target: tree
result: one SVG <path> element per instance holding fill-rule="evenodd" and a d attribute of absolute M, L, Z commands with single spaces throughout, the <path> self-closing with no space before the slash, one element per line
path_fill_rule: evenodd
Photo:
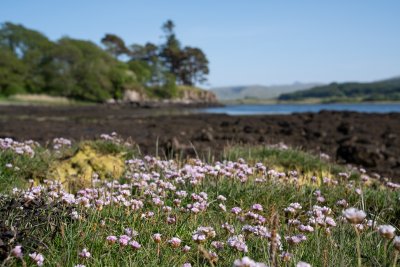
<path fill-rule="evenodd" d="M 40 33 L 40 32 L 25 28 L 24 26 L 6 22 L 0 27 L 0 47 L 7 48 L 28 67 L 24 77 L 24 83 L 27 91 L 36 93 L 40 91 L 44 85 L 44 80 L 42 75 L 40 66 L 47 53 L 51 48 L 53 44 L 47 37 Z"/>
<path fill-rule="evenodd" d="M 182 50 L 183 57 L 182 55 L 182 60 L 179 71 L 179 78 L 183 84 L 192 86 L 198 83 L 203 83 L 207 80 L 205 76 L 209 74 L 208 60 L 202 50 L 198 48 L 186 47 Z"/>
<path fill-rule="evenodd" d="M 117 35 L 111 34 L 107 34 L 101 39 L 101 43 L 106 47 L 106 51 L 107 51 L 117 59 L 120 56 L 129 53 L 129 49 L 126 47 L 125 43 L 122 38 L 118 37 Z"/>
<path fill-rule="evenodd" d="M 174 31 L 175 25 L 171 20 L 169 20 L 163 24 L 162 28 L 165 35 L 165 44 L 161 46 L 160 56 L 167 71 L 175 76 L 178 83 L 192 86 L 198 83 L 202 83 L 206 81 L 206 76 L 209 72 L 208 64 L 208 60 L 201 49 L 192 47 L 184 47 L 182 50 L 179 40 L 178 40 Z"/>
<path fill-rule="evenodd" d="M 132 45 L 130 51 L 131 59 L 129 65 L 136 68 L 140 67 L 144 69 L 139 70 L 139 73 L 134 72 L 138 75 L 138 80 L 143 80 L 142 86 L 152 86 L 161 84 L 165 78 L 163 74 L 164 72 L 164 68 L 163 63 L 160 59 L 159 52 L 159 47 L 151 42 L 147 42 L 144 46 L 136 44 Z M 142 72 L 146 77 L 140 77 Z M 150 70 L 150 77 L 147 75 Z"/>
<path fill-rule="evenodd" d="M 165 36 L 165 44 L 161 45 L 160 57 L 164 65 L 168 72 L 176 76 L 178 76 L 181 63 L 182 59 L 182 54 L 181 45 L 179 41 L 176 37 L 174 30 L 175 26 L 171 20 L 169 20 L 163 24 L 162 28 L 164 32 Z"/>
<path fill-rule="evenodd" d="M 27 70 L 25 64 L 20 60 L 7 48 L 0 48 L 0 95 L 7 96 L 14 94 L 21 93 L 25 92 L 25 85 L 24 81 L 26 74 Z"/>
<path fill-rule="evenodd" d="M 68 38 L 62 38 L 57 44 L 50 54 L 44 67 L 46 75 L 46 86 L 45 90 L 47 93 L 66 96 L 81 100 L 86 100 L 100 102 L 112 98 L 121 98 L 124 90 L 136 82 L 135 76 L 133 72 L 129 70 L 126 64 L 115 59 L 92 42 L 85 41 Z"/>

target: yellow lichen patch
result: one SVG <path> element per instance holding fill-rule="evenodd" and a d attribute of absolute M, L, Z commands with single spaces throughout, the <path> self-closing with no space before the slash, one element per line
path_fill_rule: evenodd
<path fill-rule="evenodd" d="M 101 179 L 110 178 L 117 178 L 121 177 L 124 171 L 124 162 L 123 155 L 121 154 L 114 155 L 110 154 L 105 155 L 100 153 L 88 145 L 83 145 L 78 151 L 77 153 L 68 159 L 61 161 L 55 162 L 52 167 L 51 174 L 51 178 L 62 182 L 70 191 L 79 188 L 86 186 L 90 186 L 92 182 L 93 173 L 97 173 Z"/>

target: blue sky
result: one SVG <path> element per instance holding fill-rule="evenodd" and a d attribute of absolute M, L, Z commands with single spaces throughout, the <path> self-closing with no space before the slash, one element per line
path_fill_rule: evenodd
<path fill-rule="evenodd" d="M 2 0 L 0 4 L 0 22 L 11 21 L 38 30 L 54 40 L 66 35 L 74 38 L 87 39 L 99 43 L 105 33 L 114 33 L 123 38 L 127 44 L 151 42 L 162 43 L 160 27 L 165 20 L 171 19 L 175 22 L 177 35 L 183 44 L 199 47 L 205 52 L 210 61 L 209 86 L 260 84 L 267 85 L 292 83 L 296 81 L 306 82 L 359 81 L 371 81 L 400 75 L 400 0 L 336 0 L 332 1 L 310 0 L 295 1 L 243 0 L 204 0 L 200 1 L 178 0 L 120 0 L 116 1 L 90 0 Z"/>

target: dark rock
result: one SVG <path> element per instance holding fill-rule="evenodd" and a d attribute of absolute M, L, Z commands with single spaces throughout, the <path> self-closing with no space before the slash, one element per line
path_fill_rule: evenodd
<path fill-rule="evenodd" d="M 345 135 L 347 135 L 354 131 L 354 126 L 350 123 L 346 122 L 342 122 L 342 124 L 341 122 L 337 128 L 337 131 Z"/>
<path fill-rule="evenodd" d="M 345 144 L 338 147 L 337 153 L 337 157 L 351 163 L 367 167 L 376 167 L 379 163 L 384 157 L 379 149 L 374 146 L 366 145 L 360 146 L 362 145 L 356 145 L 349 143 L 351 144 Z"/>

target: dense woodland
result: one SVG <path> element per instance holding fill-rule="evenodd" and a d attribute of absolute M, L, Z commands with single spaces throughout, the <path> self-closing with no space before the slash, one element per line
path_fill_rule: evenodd
<path fill-rule="evenodd" d="M 377 82 L 367 83 L 332 83 L 328 85 L 315 87 L 307 90 L 304 90 L 291 93 L 283 94 L 279 97 L 279 100 L 286 101 L 297 101 L 311 99 L 320 99 L 327 102 L 350 101 L 400 101 L 400 78 L 394 78 Z"/>
<path fill-rule="evenodd" d="M 174 98 L 177 94 L 177 89 L 179 85 L 193 86 L 205 82 L 209 71 L 207 57 L 200 48 L 187 46 L 183 47 L 174 32 L 175 24 L 169 20 L 162 25 L 163 37 L 163 43 L 159 44 L 152 43 L 127 45 L 122 38 L 114 34 L 105 34 L 101 41 L 102 47 L 89 41 L 64 37 L 54 42 L 38 31 L 26 28 L 22 25 L 6 22 L 1 25 L 0 32 L 0 96 L 29 93 L 34 94 L 46 94 L 56 96 L 62 96 L 83 101 L 102 102 L 109 99 L 121 99 L 125 90 L 136 90 L 150 97 L 161 98 Z"/>

